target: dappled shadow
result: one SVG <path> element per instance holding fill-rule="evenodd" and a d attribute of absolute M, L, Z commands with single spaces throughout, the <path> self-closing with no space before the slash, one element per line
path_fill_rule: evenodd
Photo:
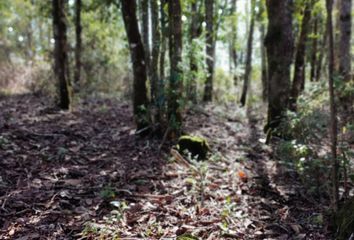
<path fill-rule="evenodd" d="M 253 115 L 252 109 L 243 110 L 234 106 L 230 107 L 212 105 L 188 111 L 185 115 L 185 132 L 191 134 L 207 137 L 212 150 L 210 158 L 206 163 L 205 179 L 201 178 L 202 165 L 184 165 L 176 161 L 166 161 L 167 157 L 162 157 L 158 151 L 161 139 L 137 138 L 134 134 L 132 114 L 129 104 L 112 99 L 88 99 L 80 101 L 72 112 L 62 112 L 50 107 L 46 98 L 29 95 L 0 97 L 0 207 L 0 239 L 15 239 L 24 236 L 30 239 L 73 239 L 81 237 L 80 233 L 88 226 L 93 238 L 101 234 L 100 230 L 112 232 L 105 236 L 149 237 L 153 239 L 161 237 L 173 237 L 186 233 L 192 233 L 204 239 L 295 239 L 326 239 L 326 232 L 310 222 L 319 210 L 314 204 L 303 196 L 297 175 L 279 165 L 273 158 L 271 149 L 259 141 L 261 137 L 261 119 Z"/>
<path fill-rule="evenodd" d="M 186 115 L 184 130 L 188 134 L 205 137 L 208 141 L 213 153 L 221 153 L 223 156 L 232 161 L 237 161 L 244 153 L 245 148 L 248 144 L 248 126 L 244 120 L 245 114 L 244 109 L 240 108 L 235 104 L 231 104 L 226 106 L 219 106 L 211 104 L 201 107 L 195 107 L 195 109 L 190 109 Z"/>
<path fill-rule="evenodd" d="M 317 222 L 313 219 L 318 219 L 318 216 L 322 217 L 321 213 L 323 210 L 319 204 L 306 197 L 298 175 L 295 170 L 283 165 L 276 159 L 270 147 L 260 142 L 262 132 L 261 127 L 253 109 L 249 108 L 247 111 L 247 115 L 249 123 L 250 133 L 249 137 L 250 149 L 247 156 L 251 161 L 250 164 L 254 171 L 255 184 L 252 188 L 252 199 L 257 207 L 257 212 L 259 216 L 258 224 L 263 226 L 263 231 L 259 233 L 259 239 L 269 238 L 280 239 L 328 239 L 330 233 L 324 228 L 322 220 Z"/>
<path fill-rule="evenodd" d="M 110 99 L 96 99 L 82 100 L 72 112 L 62 112 L 49 106 L 48 99 L 43 96 L 39 98 L 29 94 L 27 95 L 1 96 L 0 101 L 0 214 L 1 239 L 15 239 L 22 236 L 45 239 L 51 238 L 62 239 L 72 238 L 81 231 L 85 222 L 94 218 L 100 218 L 108 211 L 106 205 L 110 200 L 138 193 L 151 192 L 156 186 L 148 182 L 159 177 L 164 160 L 158 154 L 158 141 L 149 139 L 142 139 L 135 136 L 131 109 L 128 104 Z"/>

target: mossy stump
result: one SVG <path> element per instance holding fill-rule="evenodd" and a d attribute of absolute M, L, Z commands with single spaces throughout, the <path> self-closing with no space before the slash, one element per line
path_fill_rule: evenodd
<path fill-rule="evenodd" d="M 182 154 L 184 154 L 187 150 L 190 154 L 193 159 L 201 160 L 205 160 L 209 151 L 210 151 L 210 148 L 206 139 L 200 137 L 185 135 L 179 138 L 177 146 L 177 150 Z"/>
<path fill-rule="evenodd" d="M 338 230 L 338 235 L 336 239 L 340 240 L 344 240 L 348 239 L 353 235 L 354 237 L 354 198 L 350 198 L 352 199 L 347 200 L 345 204 L 341 207 L 339 211 L 336 215 L 336 226 Z"/>

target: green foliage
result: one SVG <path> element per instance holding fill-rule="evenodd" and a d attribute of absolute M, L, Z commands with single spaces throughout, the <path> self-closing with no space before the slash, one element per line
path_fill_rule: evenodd
<path fill-rule="evenodd" d="M 200 87 L 203 86 L 206 76 L 206 72 L 204 71 L 205 67 L 205 54 L 203 46 L 205 41 L 203 35 L 198 38 L 192 40 L 194 41 L 189 41 L 188 35 L 185 35 L 184 41 L 182 63 L 181 67 L 183 71 L 184 75 L 184 85 L 186 89 L 191 89 L 192 85 L 196 83 L 197 96 L 195 96 L 197 100 L 199 98 L 197 97 L 202 95 L 203 88 Z M 193 61 L 196 66 L 198 71 L 191 70 L 191 61 Z M 186 92 L 184 98 L 189 98 L 188 94 L 194 94 L 190 92 Z"/>
<path fill-rule="evenodd" d="M 327 105 L 328 97 L 325 84 L 317 83 L 310 86 L 307 93 L 300 98 L 298 102 L 298 113 L 288 111 L 286 119 L 276 131 L 282 134 L 282 139 L 276 147 L 276 154 L 280 161 L 292 168 L 299 174 L 300 178 L 309 191 L 318 194 L 320 193 L 325 195 L 329 185 L 328 178 L 330 175 L 329 153 L 324 150 L 324 138 L 328 136 L 329 114 L 328 110 L 322 106 Z"/>
<path fill-rule="evenodd" d="M 51 14 L 51 4 L 45 1 L 13 0 L 15 1 L 1 1 L 0 34 L 0 69 L 1 79 L 8 79 L 4 74 L 2 69 L 6 62 L 12 64 L 17 69 L 23 69 L 27 72 L 19 76 L 18 70 L 11 78 L 11 82 L 16 86 L 20 84 L 25 88 L 31 91 L 53 94 L 54 84 L 51 71 L 52 53 L 54 45 Z M 119 93 L 123 96 L 130 91 L 131 76 L 129 74 L 129 52 L 122 20 L 120 18 L 119 10 L 113 1 L 106 1 L 88 0 L 83 2 L 81 17 L 82 25 L 82 67 L 81 88 L 85 90 L 84 93 L 100 92 L 111 93 Z M 74 6 L 70 1 L 67 11 L 68 24 L 69 60 L 72 69 L 74 65 L 74 53 L 73 49 L 75 45 Z M 69 70 L 70 77 L 73 78 L 74 71 Z M 3 80 L 1 80 L 0 85 L 4 85 Z"/>
<path fill-rule="evenodd" d="M 328 178 L 327 178 L 330 174 L 329 159 L 325 156 L 319 157 L 311 145 L 307 145 L 299 143 L 294 140 L 290 141 L 283 140 L 277 145 L 276 150 L 276 155 L 280 162 L 290 168 L 295 170 L 298 174 L 304 185 L 310 193 L 317 194 L 322 193 L 320 194 L 325 195 L 328 187 Z"/>
<path fill-rule="evenodd" d="M 85 223 L 85 227 L 81 233 L 83 236 L 88 238 L 92 237 L 95 239 L 120 239 L 119 236 L 119 229 L 114 228 L 114 224 L 116 224 L 123 219 L 124 215 L 124 212 L 129 208 L 126 203 L 125 201 L 111 201 L 110 203 L 114 208 L 110 213 L 109 215 L 104 217 L 103 220 L 104 224 L 98 224 L 94 222 L 89 222 Z"/>
<path fill-rule="evenodd" d="M 200 239 L 190 234 L 184 234 L 182 235 L 177 237 L 177 240 L 197 240 Z"/>
<path fill-rule="evenodd" d="M 340 240 L 344 240 L 348 239 L 352 236 L 354 227 L 354 198 L 350 198 L 352 199 L 347 200 L 345 204 L 341 207 L 339 211 L 335 217 L 336 226 L 338 229 L 337 233 L 338 233 L 337 237 L 336 239 Z"/>
<path fill-rule="evenodd" d="M 353 96 L 354 96 L 354 80 L 349 81 L 345 81 L 343 77 L 339 75 L 334 78 L 334 85 L 336 90 L 339 94 L 341 98 L 347 98 Z"/>
<path fill-rule="evenodd" d="M 124 214 L 124 211 L 129 208 L 128 207 L 127 204 L 123 201 L 111 201 L 110 204 L 115 207 L 115 209 L 111 211 L 110 215 L 106 220 L 107 223 L 113 224 L 119 221 L 123 218 Z"/>
<path fill-rule="evenodd" d="M 107 186 L 105 187 L 101 190 L 100 195 L 103 199 L 108 201 L 109 200 L 113 199 L 116 195 L 115 191 L 114 190 L 111 186 Z"/>
<path fill-rule="evenodd" d="M 129 51 L 125 34 L 123 22 L 119 18 L 120 14 L 117 12 L 117 8 L 113 5 L 105 5 L 101 4 L 96 8 L 89 8 L 89 11 L 84 11 L 82 14 L 83 34 L 83 70 L 84 75 L 82 79 L 84 80 L 83 85 L 88 93 L 93 92 L 118 93 L 125 93 L 129 92 L 130 84 L 132 76 L 126 74 L 130 72 L 129 65 Z M 73 32 L 71 37 L 73 41 L 74 37 Z"/>
<path fill-rule="evenodd" d="M 219 102 L 220 103 L 230 102 L 234 102 L 238 100 L 236 96 L 234 91 L 232 91 L 234 88 L 234 81 L 231 75 L 227 74 L 224 70 L 220 68 L 216 68 L 215 75 L 215 81 L 214 85 L 215 85 L 214 91 L 215 101 Z"/>

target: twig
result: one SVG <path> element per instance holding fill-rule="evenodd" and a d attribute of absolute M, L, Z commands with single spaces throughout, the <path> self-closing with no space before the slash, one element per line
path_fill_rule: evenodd
<path fill-rule="evenodd" d="M 191 164 L 185 159 L 183 158 L 179 152 L 174 149 L 171 149 L 171 154 L 173 155 L 177 162 L 178 162 L 186 167 L 190 168 L 192 170 L 199 175 L 199 172 L 197 168 Z"/>
<path fill-rule="evenodd" d="M 159 154 L 160 153 L 163 146 L 167 138 L 168 134 L 170 130 L 170 127 L 168 126 L 165 132 L 162 140 L 160 145 L 158 149 Z"/>

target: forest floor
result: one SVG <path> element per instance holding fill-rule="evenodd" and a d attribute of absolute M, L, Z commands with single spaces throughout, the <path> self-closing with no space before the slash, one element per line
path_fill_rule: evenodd
<path fill-rule="evenodd" d="M 159 152 L 161 139 L 143 138 L 135 136 L 131 109 L 128 104 L 114 99 L 94 99 L 82 100 L 72 112 L 63 112 L 51 109 L 46 98 L 30 95 L 0 96 L 0 239 L 113 239 L 169 239 L 188 234 L 204 239 L 331 239 L 323 215 L 323 207 L 305 195 L 296 172 L 279 165 L 273 158 L 272 149 L 263 143 L 262 120 L 257 113 L 260 109 L 243 110 L 235 106 L 215 106 L 209 105 L 199 109 L 190 109 L 186 114 L 185 132 L 207 138 L 212 149 L 211 158 L 206 162 L 183 164 L 170 154 L 171 145 L 167 142 Z"/>

